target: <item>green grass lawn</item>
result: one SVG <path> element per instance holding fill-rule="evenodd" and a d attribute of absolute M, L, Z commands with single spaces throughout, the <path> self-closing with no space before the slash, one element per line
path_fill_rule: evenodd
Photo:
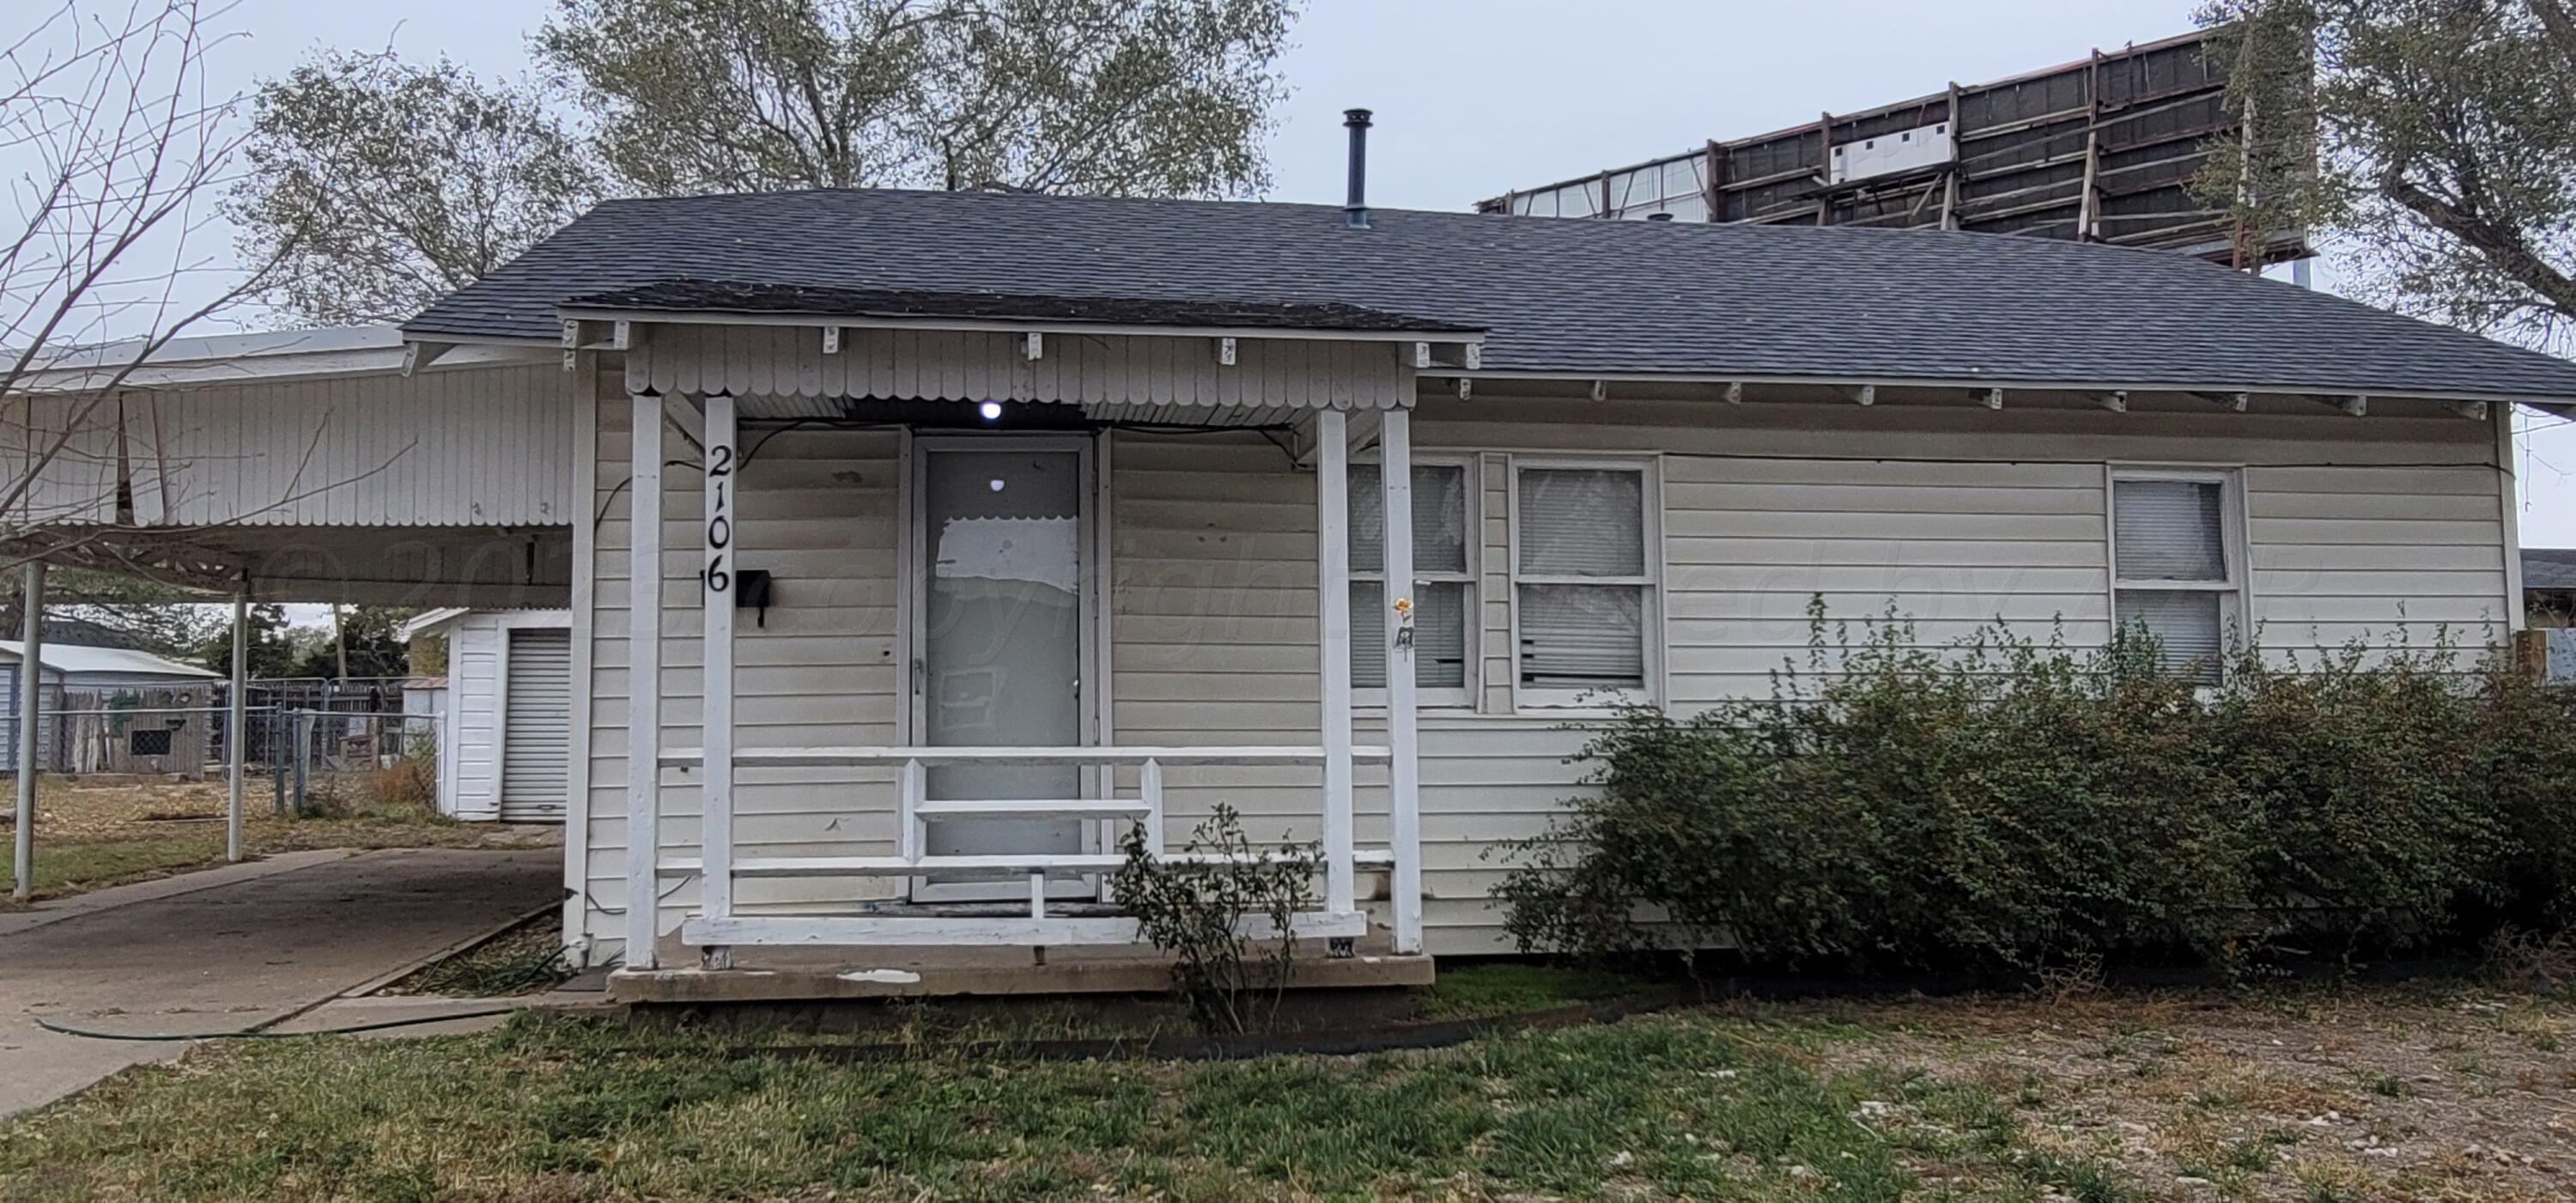
<path fill-rule="evenodd" d="M 765 1055 L 729 1057 L 705 1040 L 562 1020 L 523 1020 L 492 1036 L 396 1041 L 303 1040 L 223 1046 L 173 1067 L 138 1070 L 0 1132 L 0 1196 L 30 1200 L 108 1197 L 449 1199 L 454 1198 L 1000 1198 L 1602 1194 L 1731 1199 L 1928 1197 L 1912 1164 L 1938 1163 L 1956 1196 L 2128 1198 L 2102 1166 L 2032 1154 L 2019 1143 L 2013 1105 L 1984 1086 L 1872 1069 L 1831 1073 L 1812 1064 L 1834 1029 L 1691 1014 L 1584 1029 L 1501 1036 L 1440 1052 L 1202 1064 L 972 1062 L 939 1054 L 883 1065 Z"/>
<path fill-rule="evenodd" d="M 1043 1062 L 970 1056 L 925 1021 L 891 1038 L 918 1050 L 900 1061 L 836 1061 L 740 1041 L 818 1042 L 759 1029 L 726 1037 L 530 1015 L 490 1035 L 403 1040 L 320 1037 L 204 1045 L 176 1063 L 129 1070 L 72 1099 L 0 1124 L 0 1199 L 1202 1199 L 1270 1198 L 2012 1200 L 2556 1200 L 2576 1175 L 2563 1124 L 2576 1090 L 2576 1000 L 2459 981 L 2395 985 L 1705 1006 L 1592 1027 L 1498 1033 L 1455 1048 L 1360 1057 L 1283 1057 L 1240 1063 Z M 1555 1005 L 1597 983 L 1528 966 L 1484 965 L 1448 973 L 1421 1011 L 1487 1013 L 1511 1001 Z M 1084 1034 L 1024 1017 L 1008 1025 L 1020 1035 Z M 879 1031 L 825 1042 L 889 1040 Z"/>
<path fill-rule="evenodd" d="M 33 885 L 36 898 L 51 898 L 219 861 L 224 853 L 224 832 L 219 824 L 165 834 L 104 837 L 50 838 L 40 828 Z M 13 859 L 0 856 L 0 906 L 16 883 Z"/>

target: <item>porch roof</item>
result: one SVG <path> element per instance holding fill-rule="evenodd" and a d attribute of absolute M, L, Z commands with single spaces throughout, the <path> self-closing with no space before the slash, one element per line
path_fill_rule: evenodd
<path fill-rule="evenodd" d="M 1964 232 L 1554 219 L 1372 209 L 1368 229 L 1350 229 L 1337 206 L 886 190 L 825 190 L 608 202 L 404 326 L 415 341 L 556 343 L 565 301 L 687 276 L 787 287 L 1054 298 L 1070 304 L 1130 300 L 1360 306 L 1485 330 L 1483 373 L 1888 381 L 2379 394 L 2560 402 L 2576 397 L 2576 364 L 2173 253 Z"/>
<path fill-rule="evenodd" d="M 674 278 L 567 299 L 561 307 L 566 314 L 716 314 L 758 316 L 892 319 L 954 319 L 1130 328 L 1147 327 L 1418 335 L 1478 334 L 1482 328 L 1338 302 L 1303 303 L 1210 299 L 1188 300 L 963 292 L 922 289 L 863 289 L 717 279 Z"/>

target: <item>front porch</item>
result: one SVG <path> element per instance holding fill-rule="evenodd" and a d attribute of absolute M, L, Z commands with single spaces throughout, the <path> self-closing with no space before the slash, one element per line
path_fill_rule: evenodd
<path fill-rule="evenodd" d="M 602 532 L 576 554 L 602 595 L 615 580 L 600 553 L 624 550 L 622 594 L 587 612 L 610 642 L 622 622 L 626 681 L 661 683 L 624 699 L 624 758 L 656 769 L 624 774 L 623 893 L 622 960 L 611 989 L 636 1001 L 690 1002 L 1163 989 L 1169 969 L 1111 887 L 1128 830 L 1163 859 L 1220 856 L 1184 846 L 1195 823 L 1232 793 L 1256 794 L 1321 864 L 1314 907 L 1289 925 L 1302 950 L 1298 986 L 1389 986 L 1429 981 L 1423 938 L 1413 600 L 1399 595 L 1363 621 L 1385 665 L 1383 737 L 1360 742 L 1353 718 L 1353 543 L 1383 552 L 1362 571 L 1414 577 L 1410 414 L 1414 368 L 1472 357 L 1473 332 L 1306 325 L 1150 327 L 837 314 L 732 325 L 704 314 L 567 307 L 567 346 L 599 357 L 602 430 L 622 407 L 628 482 L 614 485 L 602 442 Z M 1297 664 L 1237 692 L 1263 706 L 1260 722 L 1227 713 L 1225 638 L 1205 628 L 1176 633 L 1112 606 L 1116 596 L 1178 593 L 1112 536 L 1111 514 L 1168 504 L 1148 489 L 1121 489 L 1108 461 L 1131 439 L 1174 438 L 1195 431 L 1271 441 L 1311 480 L 1307 519 L 1229 534 L 1274 550 L 1305 540 L 1296 581 L 1263 580 L 1263 662 Z M 742 715 L 791 700 L 799 669 L 772 650 L 819 591 L 794 576 L 814 534 L 781 518 L 797 467 L 762 449 L 831 432 L 887 447 L 895 480 L 854 517 L 892 525 L 891 564 L 867 568 L 893 622 L 885 650 L 864 666 L 885 710 L 875 742 L 813 743 Z M 1150 643 L 1157 668 L 1199 657 L 1213 697 L 1159 694 L 1126 664 Z M 1243 613 L 1246 597 L 1184 570 L 1199 619 Z M 1367 530 L 1352 530 L 1354 454 L 1380 462 Z M 793 825 L 743 804 L 747 790 L 799 798 Z M 1364 820 L 1355 802 L 1364 778 L 1383 808 Z M 883 482 L 883 468 L 834 473 L 836 482 Z M 1248 939 L 1276 938 L 1267 921 L 1246 920 Z M 1261 483 L 1275 497 L 1284 464 Z"/>

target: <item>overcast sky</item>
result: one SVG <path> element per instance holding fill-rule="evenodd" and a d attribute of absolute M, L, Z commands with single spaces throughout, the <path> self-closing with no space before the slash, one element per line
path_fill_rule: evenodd
<path fill-rule="evenodd" d="M 2195 0 L 1955 0 L 1939 5 L 1858 0 L 1806 3 L 1459 0 L 1311 0 L 1283 65 L 1291 89 L 1271 145 L 1275 200 L 1339 203 L 1343 181 L 1342 109 L 1375 109 L 1369 186 L 1375 205 L 1456 210 L 1502 192 L 1687 149 L 1711 137 L 1736 137 L 1815 120 L 1819 112 L 1860 109 L 2083 58 L 2089 51 L 2186 32 Z M 332 4 L 302 0 L 244 0 L 221 19 L 247 35 L 216 50 L 217 86 L 246 88 L 322 47 L 395 48 L 410 58 L 452 57 L 482 75 L 517 75 L 529 67 L 524 41 L 549 6 L 537 0 L 395 0 Z M 2528 545 L 2576 545 L 2576 428 L 2544 418 L 2525 451 L 2523 538 Z"/>

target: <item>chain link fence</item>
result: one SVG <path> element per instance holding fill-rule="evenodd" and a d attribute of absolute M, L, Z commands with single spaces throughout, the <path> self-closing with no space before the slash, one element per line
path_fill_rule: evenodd
<path fill-rule="evenodd" d="M 245 702 L 245 769 L 279 814 L 345 813 L 375 808 L 437 808 L 441 713 L 403 711 L 402 679 L 365 681 L 286 680 L 253 682 Z M 55 688 L 38 701 L 38 762 L 43 773 L 91 784 L 220 781 L 228 774 L 229 689 L 221 684 L 164 688 Z M 12 697 L 0 699 L 0 778 L 14 777 L 18 762 L 20 716 Z"/>

